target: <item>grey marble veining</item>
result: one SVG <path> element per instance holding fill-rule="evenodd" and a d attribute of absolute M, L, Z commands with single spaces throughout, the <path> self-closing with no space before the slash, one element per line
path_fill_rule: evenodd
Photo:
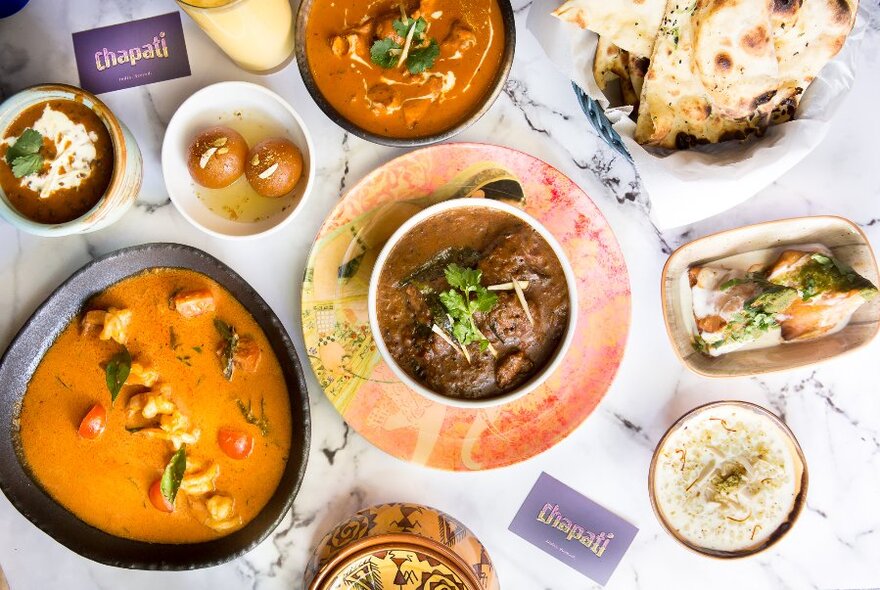
<path fill-rule="evenodd" d="M 300 589 L 303 567 L 314 544 L 327 528 L 357 509 L 376 502 L 398 500 L 426 503 L 450 512 L 470 526 L 486 542 L 506 590 L 590 588 L 594 585 L 509 533 L 506 526 L 539 473 L 544 470 L 633 521 L 642 530 L 607 588 L 864 588 L 880 586 L 880 512 L 877 508 L 880 485 L 880 344 L 816 367 L 753 378 L 709 380 L 684 371 L 669 347 L 660 312 L 660 271 L 669 251 L 688 241 L 715 231 L 776 218 L 823 213 L 843 215 L 857 221 L 880 250 L 880 171 L 875 143 L 880 134 L 876 100 L 880 90 L 880 2 L 870 0 L 868 31 L 853 91 L 823 145 L 755 198 L 722 215 L 671 231 L 659 232 L 647 216 L 649 202 L 631 165 L 599 140 L 581 113 L 568 82 L 550 64 L 523 25 L 530 3 L 514 1 L 519 26 L 516 60 L 505 90 L 489 113 L 459 139 L 504 144 L 538 156 L 577 180 L 607 216 L 624 250 L 632 284 L 632 323 L 627 352 L 613 387 L 585 424 L 554 448 L 520 465 L 484 473 L 450 474 L 403 463 L 380 452 L 346 426 L 309 375 L 314 429 L 308 474 L 291 513 L 263 544 L 243 558 L 219 567 L 188 573 L 128 572 L 91 563 L 62 547 L 31 525 L 0 496 L 0 562 L 13 589 L 156 589 Z M 299 323 L 299 282 L 312 237 L 341 194 L 372 169 L 402 152 L 362 142 L 333 125 L 307 96 L 295 65 L 266 78 L 241 72 L 184 16 L 193 76 L 102 96 L 134 133 L 144 154 L 145 182 L 136 207 L 119 223 L 99 233 L 50 241 L 23 234 L 0 222 L 0 346 L 5 346 L 30 313 L 54 287 L 89 259 L 120 247 L 148 241 L 174 240 L 203 248 L 231 265 L 263 295 L 285 324 L 304 359 Z M 652 449 L 671 421 L 696 404 L 727 398 L 747 399 L 769 407 L 785 418 L 805 449 L 811 477 L 808 505 L 794 531 L 774 548 L 754 558 L 730 562 L 702 558 L 679 547 L 663 531 L 652 514 L 645 487 Z M 280 93 L 303 115 L 317 143 L 318 180 L 304 212 L 283 232 L 246 244 L 218 241 L 196 231 L 178 214 L 166 196 L 158 160 L 164 128 L 177 106 L 196 89 L 227 78 L 256 81 Z M 0 21 L 0 94 L 41 82 L 77 83 L 70 32 L 176 10 L 172 1 L 33 0 L 20 15 Z"/>

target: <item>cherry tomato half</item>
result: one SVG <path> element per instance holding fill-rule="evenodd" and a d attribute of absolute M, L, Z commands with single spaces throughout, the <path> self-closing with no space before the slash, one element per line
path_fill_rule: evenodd
<path fill-rule="evenodd" d="M 98 403 L 92 406 L 86 414 L 81 423 L 78 432 L 81 437 L 92 440 L 97 438 L 102 434 L 105 429 L 107 420 L 107 414 L 105 409 L 102 404 Z"/>
<path fill-rule="evenodd" d="M 158 510 L 169 513 L 174 511 L 174 505 L 169 502 L 164 496 L 161 491 L 161 480 L 156 480 L 151 486 L 149 490 L 149 498 L 154 507 Z"/>
<path fill-rule="evenodd" d="M 221 449 L 225 454 L 234 459 L 245 459 L 252 453 L 254 445 L 254 438 L 250 435 L 244 432 L 230 428 L 224 427 L 219 429 L 218 434 L 218 443 Z"/>

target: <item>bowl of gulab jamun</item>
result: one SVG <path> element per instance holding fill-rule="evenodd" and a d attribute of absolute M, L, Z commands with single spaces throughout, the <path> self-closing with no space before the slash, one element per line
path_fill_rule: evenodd
<path fill-rule="evenodd" d="M 313 150 L 310 136 L 301 118 L 292 107 L 277 94 L 257 84 L 236 81 L 218 83 L 199 90 L 182 103 L 169 123 L 162 146 L 162 168 L 167 190 L 174 205 L 189 222 L 211 235 L 226 238 L 250 238 L 276 231 L 288 223 L 300 209 L 310 190 L 314 176 Z"/>

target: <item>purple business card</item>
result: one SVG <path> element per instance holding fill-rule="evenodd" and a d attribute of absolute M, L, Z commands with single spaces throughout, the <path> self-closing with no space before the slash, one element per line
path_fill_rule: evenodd
<path fill-rule="evenodd" d="M 74 49 L 81 87 L 97 94 L 191 75 L 179 11 L 153 17 L 79 32 L 73 34 Z"/>
<path fill-rule="evenodd" d="M 508 529 L 560 561 L 600 584 L 606 584 L 632 542 L 638 529 L 618 516 L 547 474 L 542 472 Z"/>

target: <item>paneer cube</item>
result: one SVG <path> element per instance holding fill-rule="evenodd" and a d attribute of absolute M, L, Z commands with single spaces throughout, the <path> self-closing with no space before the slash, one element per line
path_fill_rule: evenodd
<path fill-rule="evenodd" d="M 200 289 L 198 290 L 185 291 L 175 294 L 171 299 L 171 303 L 175 310 L 183 316 L 189 318 L 196 317 L 208 312 L 212 312 L 216 309 L 214 297 L 212 293 L 209 289 Z"/>

